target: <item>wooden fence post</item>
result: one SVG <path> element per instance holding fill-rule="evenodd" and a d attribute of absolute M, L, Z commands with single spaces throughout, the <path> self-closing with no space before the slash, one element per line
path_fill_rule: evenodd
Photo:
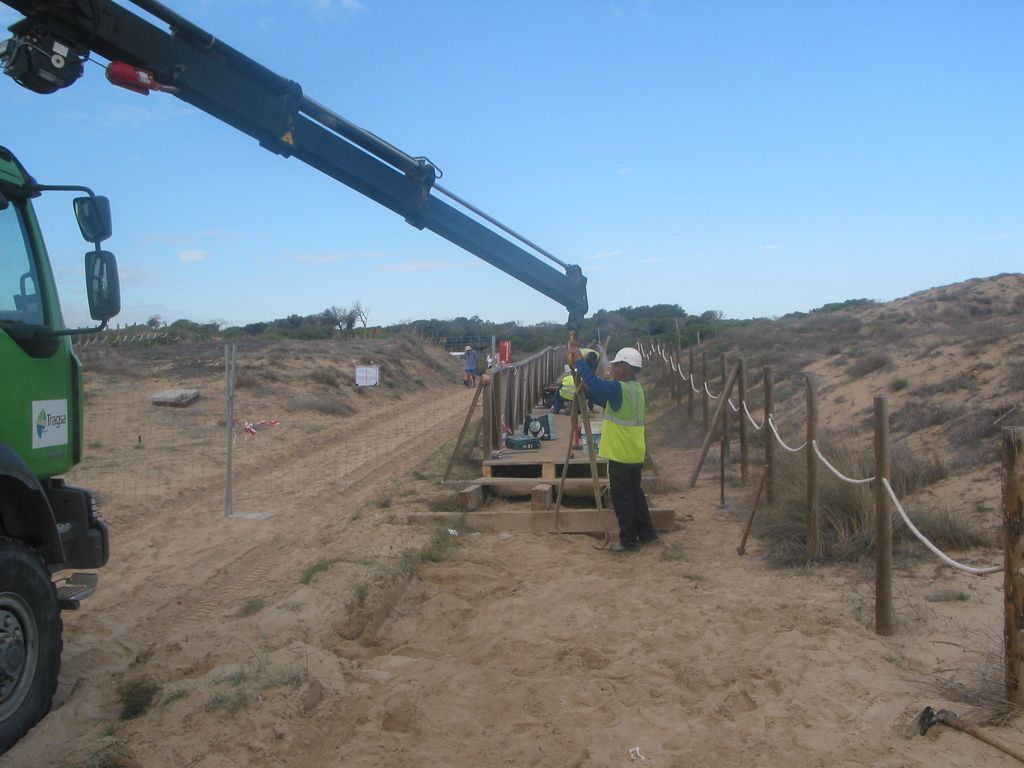
<path fill-rule="evenodd" d="M 882 482 L 882 478 L 889 478 L 889 422 L 887 396 L 875 396 L 874 401 L 874 425 L 875 481 L 874 485 L 875 505 L 876 590 L 875 611 L 875 628 L 877 634 L 886 636 L 893 634 L 892 597 L 892 530 L 888 494 Z"/>
<path fill-rule="evenodd" d="M 1021 683 L 1024 672 L 1024 579 L 1021 572 L 1024 561 L 1024 427 L 1006 427 L 1002 432 L 1003 470 L 1002 478 L 1003 524 L 1005 546 L 1004 597 L 1005 686 L 1007 700 L 1018 705 L 1024 704 L 1024 687 Z"/>
<path fill-rule="evenodd" d="M 726 503 L 725 494 L 726 471 L 728 463 L 730 449 L 729 434 L 730 409 L 729 404 L 729 397 L 725 392 L 727 380 L 726 359 L 725 353 L 720 353 L 720 360 L 722 387 L 723 392 L 721 396 L 724 400 L 725 406 L 722 411 L 721 424 L 720 469 L 720 506 L 724 508 Z M 734 373 L 734 377 L 739 375 Z"/>
<path fill-rule="evenodd" d="M 739 370 L 735 368 L 723 390 L 723 397 L 719 402 L 716 408 L 715 414 L 710 427 L 707 431 L 704 439 L 698 461 L 690 477 L 688 485 L 691 488 L 695 486 L 701 469 L 706 458 L 714 435 L 714 432 L 722 415 L 723 409 L 727 407 L 727 401 L 732 389 L 735 384 L 735 380 Z"/>
<path fill-rule="evenodd" d="M 814 449 L 818 427 L 818 406 L 813 376 L 809 374 L 806 377 L 807 417 L 806 439 L 807 513 L 807 532 L 806 557 L 809 562 L 819 556 L 819 503 L 818 462 Z"/>
<path fill-rule="evenodd" d="M 747 420 L 745 416 L 744 406 L 746 397 L 746 372 L 744 360 L 741 356 L 738 361 L 738 397 L 740 405 L 740 412 L 738 413 L 739 427 L 740 457 L 740 466 L 741 480 L 744 485 L 749 482 L 749 465 Z"/>
<path fill-rule="evenodd" d="M 502 424 L 506 423 L 506 403 L 508 391 L 508 379 L 511 369 L 506 368 L 494 377 L 492 384 L 492 395 L 494 407 L 494 416 L 492 426 L 494 433 L 494 450 L 498 450 L 501 446 L 502 434 Z"/>
<path fill-rule="evenodd" d="M 763 371 L 764 408 L 763 437 L 767 478 L 765 485 L 767 503 L 772 506 L 775 501 L 776 469 L 775 462 L 775 444 L 769 421 L 773 408 L 773 392 L 771 366 L 764 366 Z"/>
<path fill-rule="evenodd" d="M 482 396 L 483 397 L 482 410 L 483 425 L 482 430 L 482 451 L 484 459 L 490 459 L 495 444 L 494 415 L 495 410 L 493 405 L 495 372 L 493 371 L 484 377 Z"/>
<path fill-rule="evenodd" d="M 693 421 L 695 408 L 693 384 L 694 378 L 694 349 L 691 347 L 688 352 L 689 359 L 687 388 L 688 400 L 687 413 L 689 421 Z"/>

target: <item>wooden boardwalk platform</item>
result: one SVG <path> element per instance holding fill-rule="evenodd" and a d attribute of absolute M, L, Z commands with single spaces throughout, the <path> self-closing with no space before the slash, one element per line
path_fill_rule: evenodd
<path fill-rule="evenodd" d="M 578 447 L 569 452 L 570 420 L 567 414 L 554 415 L 556 439 L 542 440 L 539 448 L 520 450 L 507 449 L 481 461 L 481 477 L 459 483 L 459 513 L 416 513 L 406 516 L 409 523 L 436 525 L 453 521 L 462 514 L 468 526 L 479 531 L 526 530 L 537 532 L 602 533 L 609 528 L 617 530 L 612 510 L 604 508 L 608 503 L 608 461 L 596 456 L 598 485 L 602 496 L 602 510 L 598 510 L 595 505 L 589 453 Z M 480 510 L 489 494 L 499 494 L 504 497 L 529 497 L 530 509 Z M 674 510 L 652 508 L 652 518 L 658 531 L 669 531 L 674 527 Z M 567 466 L 562 508 L 556 525 L 554 508 L 563 471 Z M 658 478 L 645 467 L 643 482 L 648 492 L 658 484 Z M 600 414 L 591 416 L 596 431 L 600 431 Z M 580 509 L 580 500 L 589 498 L 592 507 Z M 570 497 L 574 500 L 571 508 L 563 502 Z M 533 415 L 540 415 L 543 411 L 536 409 Z"/>

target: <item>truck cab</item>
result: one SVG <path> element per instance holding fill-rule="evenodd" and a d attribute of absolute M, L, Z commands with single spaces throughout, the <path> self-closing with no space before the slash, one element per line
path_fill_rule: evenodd
<path fill-rule="evenodd" d="M 108 533 L 93 492 L 65 484 L 59 476 L 81 460 L 83 419 L 81 364 L 72 348 L 72 335 L 101 329 L 120 307 L 116 259 L 99 245 L 111 235 L 109 204 L 84 187 L 38 185 L 10 151 L 0 146 L 0 753 L 10 746 L 49 710 L 57 679 L 62 645 L 60 609 L 73 609 L 96 588 L 97 576 L 90 573 L 63 574 L 70 569 L 98 569 L 108 561 Z M 94 247 L 85 256 L 87 291 L 91 315 L 102 324 L 96 329 L 66 329 L 52 270 L 32 204 L 34 196 L 70 191 L 86 193 L 73 201 L 81 233 Z"/>

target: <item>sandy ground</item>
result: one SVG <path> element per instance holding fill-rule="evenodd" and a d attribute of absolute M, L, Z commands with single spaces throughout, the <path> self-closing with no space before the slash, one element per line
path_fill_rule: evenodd
<path fill-rule="evenodd" d="M 298 446 L 276 461 L 275 472 L 300 480 L 279 492 L 269 483 L 261 498 L 270 520 L 224 519 L 217 482 L 196 485 L 177 503 L 155 503 L 144 509 L 110 509 L 113 553 L 97 594 L 77 613 L 65 613 L 66 641 L 57 708 L 0 761 L 2 768 L 48 768 L 59 765 L 231 768 L 246 766 L 786 766 L 1001 766 L 1016 762 L 966 735 L 936 726 L 927 736 L 909 735 L 913 718 L 926 704 L 967 713 L 967 707 L 938 696 L 930 681 L 959 674 L 967 684 L 985 643 L 998 645 L 1002 627 L 1002 576 L 968 577 L 926 558 L 896 570 L 896 635 L 875 635 L 871 565 L 779 570 L 768 565 L 756 540 L 743 558 L 735 553 L 751 491 L 730 486 L 731 513 L 718 509 L 718 483 L 709 469 L 693 491 L 683 488 L 696 457 L 654 424 L 652 446 L 669 487 L 651 501 L 676 509 L 678 524 L 658 545 L 624 557 L 599 550 L 588 537 L 462 532 L 445 560 L 420 563 L 411 577 L 400 556 L 427 543 L 432 532 L 403 524 L 403 515 L 446 496 L 424 459 L 451 442 L 462 423 L 436 424 L 439 389 L 432 385 L 395 403 L 378 402 L 339 422 L 338 439 L 391 416 L 417 428 L 388 431 L 378 452 L 326 476 Z M 119 686 L 145 676 L 162 686 L 151 708 L 138 719 L 120 720 Z M 996 735 L 1024 749 L 1022 725 L 1015 720 Z M 452 384 L 443 394 L 468 408 L 471 393 Z M 967 553 L 976 561 L 999 561 L 998 551 Z"/>

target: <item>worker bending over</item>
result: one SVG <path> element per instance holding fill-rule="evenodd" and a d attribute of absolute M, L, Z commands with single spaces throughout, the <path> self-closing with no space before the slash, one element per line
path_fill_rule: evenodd
<path fill-rule="evenodd" d="M 642 470 L 646 456 L 644 419 L 645 415 L 645 399 L 642 387 L 635 379 L 642 366 L 642 357 L 636 349 L 628 347 L 621 348 L 611 362 L 612 381 L 605 381 L 597 377 L 586 360 L 582 358 L 578 347 L 570 346 L 570 359 L 577 357 L 576 369 L 587 386 L 591 400 L 605 409 L 599 455 L 608 460 L 611 500 L 619 526 L 619 542 L 611 547 L 612 551 L 623 552 L 635 551 L 642 545 L 658 541 L 641 483 Z"/>
<path fill-rule="evenodd" d="M 571 403 L 576 394 L 576 383 L 570 365 L 564 365 L 564 374 L 561 380 L 559 389 L 555 394 L 550 412 L 556 414 L 560 413 L 563 404 Z M 592 372 L 596 372 L 601 357 L 597 351 L 587 348 L 580 348 L 578 353 L 582 359 L 586 360 Z M 594 413 L 594 401 L 589 395 L 585 384 L 581 389 L 587 397 L 587 405 L 589 412 Z"/>

